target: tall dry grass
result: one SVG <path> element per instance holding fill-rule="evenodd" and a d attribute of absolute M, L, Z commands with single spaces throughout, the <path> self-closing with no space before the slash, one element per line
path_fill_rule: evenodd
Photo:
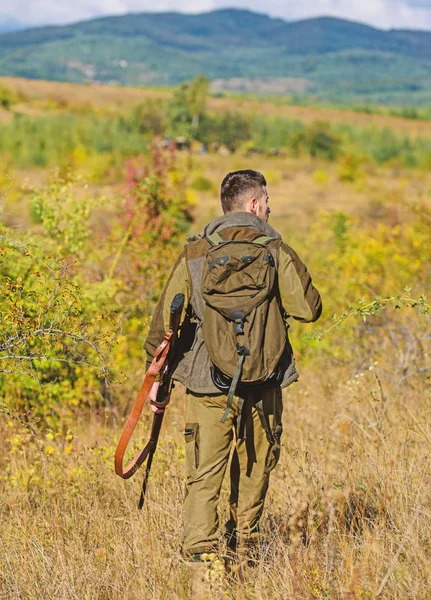
<path fill-rule="evenodd" d="M 216 582 L 212 585 L 223 589 L 226 598 L 251 599 L 372 599 L 425 599 L 430 597 L 430 497 L 431 417 L 429 375 L 429 334 L 424 333 L 425 317 L 406 316 L 365 326 L 355 361 L 339 366 L 321 356 L 301 373 L 301 380 L 285 392 L 283 448 L 280 463 L 273 474 L 264 517 L 260 561 L 246 583 Z M 6 599 L 189 599 L 186 565 L 179 552 L 182 525 L 183 477 L 183 391 L 177 390 L 169 410 L 152 474 L 147 503 L 141 513 L 137 509 L 141 473 L 127 483 L 114 476 L 112 458 L 121 423 L 110 413 L 83 418 L 72 431 L 51 439 L 10 418 L 2 418 L 0 443 L 2 500 L 1 509 L 0 597 Z M 227 513 L 227 482 L 220 503 L 222 524 Z M 142 422 L 140 436 L 149 430 L 148 415 Z"/>

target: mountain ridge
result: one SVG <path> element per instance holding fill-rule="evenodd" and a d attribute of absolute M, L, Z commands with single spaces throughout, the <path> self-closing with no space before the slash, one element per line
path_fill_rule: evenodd
<path fill-rule="evenodd" d="M 244 79 L 248 81 L 262 77 L 285 78 L 304 78 L 320 95 L 340 94 L 361 97 L 364 82 L 368 80 L 370 91 L 366 94 L 423 92 L 431 97 L 431 32 L 420 30 L 384 30 L 365 24 L 329 16 L 315 17 L 294 22 L 243 9 L 220 9 L 193 15 L 176 12 L 135 13 L 119 16 L 105 16 L 65 25 L 51 25 L 0 34 L 0 74 L 76 82 L 116 83 L 127 85 L 174 85 L 203 72 L 212 80 Z"/>

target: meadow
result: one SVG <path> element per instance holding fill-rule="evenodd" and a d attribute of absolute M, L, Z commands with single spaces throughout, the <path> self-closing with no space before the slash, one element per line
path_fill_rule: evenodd
<path fill-rule="evenodd" d="M 153 309 L 174 261 L 189 235 L 199 233 L 207 221 L 220 214 L 218 188 L 226 172 L 242 168 L 260 169 L 267 177 L 271 211 L 270 222 L 306 263 L 323 298 L 324 314 L 313 326 L 292 322 L 290 332 L 301 380 L 286 390 L 281 460 L 272 477 L 263 524 L 261 559 L 245 584 L 224 579 L 217 558 L 209 563 L 208 578 L 210 591 L 241 600 L 375 599 L 424 600 L 431 596 L 431 492 L 430 325 L 431 123 L 425 120 L 349 110 L 283 105 L 240 98 L 212 98 L 203 79 L 169 92 L 4 79 L 0 81 L 1 312 L 0 349 L 0 599 L 185 600 L 190 597 L 185 564 L 179 553 L 184 490 L 183 389 L 178 385 L 168 409 L 143 512 L 136 510 L 142 474 L 124 483 L 113 472 L 113 455 L 122 426 L 145 374 L 144 342 Z M 177 150 L 174 143 L 162 144 L 163 136 L 190 138 L 190 151 Z M 150 428 L 150 415 L 145 413 L 134 443 L 137 450 Z M 227 506 L 227 484 L 220 505 L 223 524 Z"/>

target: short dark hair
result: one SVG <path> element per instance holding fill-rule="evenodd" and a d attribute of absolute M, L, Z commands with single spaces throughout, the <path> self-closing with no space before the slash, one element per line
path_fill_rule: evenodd
<path fill-rule="evenodd" d="M 228 173 L 221 184 L 221 202 L 224 213 L 239 211 L 244 208 L 245 199 L 244 196 L 254 192 L 259 193 L 263 192 L 262 188 L 267 185 L 265 177 L 259 172 L 248 169 Z"/>

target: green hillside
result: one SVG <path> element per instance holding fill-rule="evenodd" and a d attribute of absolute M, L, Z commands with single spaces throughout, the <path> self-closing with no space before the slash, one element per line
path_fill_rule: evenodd
<path fill-rule="evenodd" d="M 244 81 L 262 78 L 289 78 L 285 92 L 295 91 L 294 78 L 305 79 L 308 92 L 323 99 L 351 102 L 369 102 L 423 104 L 431 102 L 431 32 L 407 31 L 382 31 L 369 26 L 329 17 L 306 20 L 292 23 L 244 10 L 228 9 L 197 15 L 187 15 L 176 13 L 146 13 L 96 19 L 65 26 L 45 27 L 0 35 L 0 74 L 62 81 L 115 83 L 130 85 L 173 85 L 202 73 L 217 81 L 218 89 L 241 89 Z M 268 93 L 273 91 L 268 84 Z"/>

